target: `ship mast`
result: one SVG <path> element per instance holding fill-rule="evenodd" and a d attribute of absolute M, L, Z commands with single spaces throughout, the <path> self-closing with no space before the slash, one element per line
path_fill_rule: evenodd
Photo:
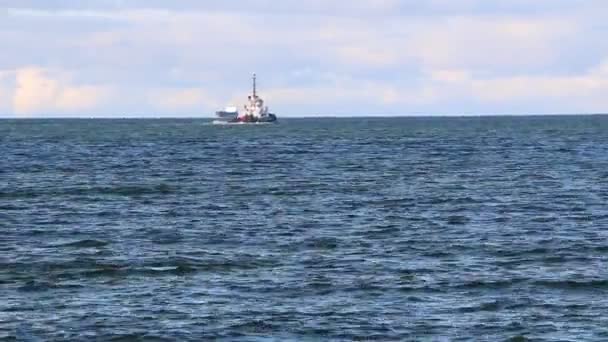
<path fill-rule="evenodd" d="M 256 75 L 254 72 L 253 77 L 253 96 L 255 99 L 256 95 Z"/>

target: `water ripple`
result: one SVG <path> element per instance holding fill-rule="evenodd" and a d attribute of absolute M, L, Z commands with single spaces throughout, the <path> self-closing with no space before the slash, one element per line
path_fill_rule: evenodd
<path fill-rule="evenodd" d="M 284 120 L 281 124 L 251 127 L 215 126 L 199 120 L 0 120 L 0 298 L 0 340 L 46 341 L 303 340 L 590 340 L 608 339 L 608 272 L 605 264 L 608 259 L 608 193 L 601 183 L 608 178 L 608 118 L 601 116 L 582 117 L 446 118 Z"/>

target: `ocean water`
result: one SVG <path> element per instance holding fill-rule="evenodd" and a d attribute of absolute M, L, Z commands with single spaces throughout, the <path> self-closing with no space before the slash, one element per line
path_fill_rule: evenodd
<path fill-rule="evenodd" d="M 202 120 L 0 120 L 0 341 L 192 341 L 211 340 L 268 341 L 369 340 L 608 341 L 608 116 L 532 117 L 436 118 L 283 119 L 278 125 L 216 126 Z"/>

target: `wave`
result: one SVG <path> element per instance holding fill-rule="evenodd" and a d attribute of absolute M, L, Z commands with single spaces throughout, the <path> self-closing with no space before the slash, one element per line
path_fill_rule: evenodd
<path fill-rule="evenodd" d="M 319 238 L 310 238 L 303 243 L 309 248 L 321 250 L 332 250 L 338 247 L 340 243 L 340 242 L 337 238 L 329 237 L 323 237 Z"/>
<path fill-rule="evenodd" d="M 52 289 L 56 287 L 54 284 L 47 282 L 42 281 L 30 280 L 25 284 L 19 287 L 18 290 L 24 292 L 39 292 L 48 290 Z"/>
<path fill-rule="evenodd" d="M 281 327 L 272 323 L 261 320 L 255 320 L 236 324 L 230 327 L 230 329 L 235 329 L 243 332 L 260 334 L 261 333 L 267 333 L 277 331 L 275 330 Z"/>
<path fill-rule="evenodd" d="M 109 243 L 104 241 L 91 239 L 83 239 L 85 240 L 80 240 L 63 244 L 53 245 L 51 246 L 54 247 L 65 247 L 82 248 L 86 248 L 103 247 L 108 245 Z"/>
<path fill-rule="evenodd" d="M 131 196 L 161 194 L 168 194 L 178 191 L 177 187 L 163 183 L 150 185 L 126 185 L 112 186 L 90 187 L 81 187 L 53 188 L 44 188 L 20 189 L 9 191 L 0 191 L 0 198 L 9 199 L 21 199 L 34 198 L 46 196 L 79 195 L 84 196 L 101 195 Z"/>
<path fill-rule="evenodd" d="M 451 215 L 447 217 L 447 223 L 450 225 L 464 225 L 470 222 L 471 220 L 469 217 L 461 215 Z"/>
<path fill-rule="evenodd" d="M 29 281 L 19 290 L 24 291 L 40 291 L 59 286 L 68 286 L 63 282 L 70 281 L 83 282 L 87 279 L 104 278 L 127 278 L 131 276 L 149 276 L 186 275 L 201 272 L 214 273 L 235 272 L 249 270 L 256 270 L 274 267 L 279 264 L 277 260 L 260 258 L 255 256 L 244 255 L 228 258 L 221 256 L 209 256 L 205 258 L 172 257 L 168 258 L 156 258 L 152 260 L 139 259 L 118 261 L 104 260 L 97 260 L 93 258 L 76 258 L 68 261 L 24 262 L 16 262 L 0 263 L 0 269 L 11 275 L 8 283 L 19 284 L 24 281 Z M 68 248 L 83 248 L 83 246 L 102 246 L 97 240 L 85 240 L 62 245 Z M 44 279 L 30 281 L 32 276 L 44 276 Z"/>
<path fill-rule="evenodd" d="M 475 306 L 471 306 L 463 307 L 456 309 L 460 312 L 464 313 L 485 312 L 494 312 L 498 311 L 504 307 L 504 303 L 501 302 L 497 300 L 494 301 L 486 302 L 485 302 Z"/>
<path fill-rule="evenodd" d="M 582 280 L 543 280 L 537 281 L 533 284 L 540 286 L 551 288 L 560 289 L 578 289 L 582 290 L 591 289 L 608 289 L 608 279 L 595 279 L 586 281 Z"/>
<path fill-rule="evenodd" d="M 486 288 L 491 289 L 500 289 L 507 288 L 525 281 L 526 280 L 517 278 L 515 279 L 508 279 L 492 281 L 487 281 L 477 280 L 468 282 L 455 286 L 456 288 L 471 289 L 482 289 Z"/>

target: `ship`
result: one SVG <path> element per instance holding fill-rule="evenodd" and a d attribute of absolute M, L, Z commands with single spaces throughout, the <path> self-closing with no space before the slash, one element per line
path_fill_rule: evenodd
<path fill-rule="evenodd" d="M 219 111 L 216 112 L 216 120 L 213 122 L 220 123 L 272 123 L 277 121 L 277 116 L 269 111 L 268 107 L 264 105 L 264 100 L 257 94 L 256 74 L 254 73 L 252 77 L 253 86 L 252 87 L 252 94 L 248 96 L 248 102 L 243 107 L 243 111 L 239 112 L 236 107 L 226 107 L 225 110 Z"/>
<path fill-rule="evenodd" d="M 219 123 L 224 123 L 233 121 L 237 119 L 238 115 L 238 111 L 237 107 L 233 106 L 227 106 L 224 110 L 216 112 L 216 116 L 215 121 Z"/>

